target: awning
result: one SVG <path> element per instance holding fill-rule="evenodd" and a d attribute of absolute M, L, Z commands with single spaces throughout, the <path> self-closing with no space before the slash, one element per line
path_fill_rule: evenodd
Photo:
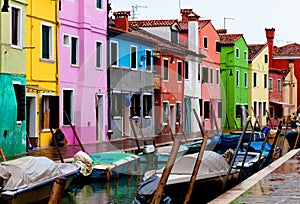
<path fill-rule="evenodd" d="M 295 107 L 295 105 L 293 104 L 288 103 L 284 102 L 274 101 L 270 101 L 270 103 L 279 104 L 277 105 L 282 105 L 284 107 Z"/>
<path fill-rule="evenodd" d="M 55 91 L 44 88 L 40 87 L 37 85 L 26 85 L 26 88 L 29 93 L 29 91 L 44 92 L 51 92 L 51 93 Z"/>

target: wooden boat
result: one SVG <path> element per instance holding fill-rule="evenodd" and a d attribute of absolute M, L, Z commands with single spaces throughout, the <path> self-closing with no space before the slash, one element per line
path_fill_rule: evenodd
<path fill-rule="evenodd" d="M 132 170 L 136 170 L 139 159 L 139 156 L 134 154 L 122 152 L 109 152 L 93 153 L 89 155 L 81 151 L 74 155 L 75 162 L 81 166 L 81 171 L 82 175 L 91 179 L 106 180 L 110 180 L 118 177 L 123 174 L 130 174 Z M 90 169 L 85 172 L 85 165 L 89 162 Z M 84 160 L 91 159 L 87 162 Z"/>
<path fill-rule="evenodd" d="M 205 150 L 203 156 L 202 161 L 198 172 L 194 189 L 193 194 L 198 190 L 203 194 L 207 194 L 214 192 L 221 191 L 222 189 L 223 180 L 226 176 L 229 168 L 229 164 L 223 156 L 215 152 Z M 171 198 L 172 202 L 182 200 L 187 191 L 192 172 L 197 158 L 197 153 L 193 154 L 190 154 L 177 158 L 169 175 L 165 188 L 165 194 Z M 156 175 L 159 179 L 162 175 L 164 169 L 147 171 L 144 175 L 143 181 L 145 181 L 153 175 Z M 238 170 L 233 169 L 229 175 L 229 179 L 230 183 L 238 179 Z M 138 193 L 137 192 L 137 196 L 145 196 Z"/>
<path fill-rule="evenodd" d="M 293 129 L 289 131 L 286 134 L 286 138 L 288 142 L 290 147 L 289 150 L 293 149 L 295 148 L 293 147 L 298 148 L 300 147 L 300 139 L 298 139 L 296 147 L 295 144 L 299 133 L 297 129 Z"/>
<path fill-rule="evenodd" d="M 66 188 L 69 186 L 72 180 L 79 172 L 80 168 L 78 165 L 69 163 L 56 163 L 48 158 L 44 157 L 36 157 L 28 156 L 1 163 L 0 170 L 0 178 L 1 183 L 0 198 L 0 203 L 7 204 L 22 204 L 36 202 L 46 199 L 50 196 L 54 182 L 57 177 L 63 177 L 67 178 Z"/>

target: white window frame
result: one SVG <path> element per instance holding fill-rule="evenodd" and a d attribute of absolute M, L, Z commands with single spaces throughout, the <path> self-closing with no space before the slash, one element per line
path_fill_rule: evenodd
<path fill-rule="evenodd" d="M 210 84 L 214 84 L 214 69 L 212 68 L 210 68 L 209 75 L 209 82 Z"/>
<path fill-rule="evenodd" d="M 95 2 L 96 4 L 96 8 L 100 10 L 104 10 L 104 7 L 103 2 L 104 4 L 103 0 L 96 0 Z M 100 1 L 101 1 L 101 6 L 100 9 L 97 5 L 97 2 Z"/>
<path fill-rule="evenodd" d="M 163 58 L 163 67 L 162 65 L 163 71 L 163 81 L 167 81 L 165 82 L 169 81 L 169 70 L 170 72 L 169 67 L 170 69 L 169 64 L 169 59 L 167 58 Z M 164 62 L 167 61 L 168 63 L 168 68 L 167 66 L 168 74 L 167 72 L 168 76 L 167 74 L 167 79 L 165 79 L 165 71 Z"/>
<path fill-rule="evenodd" d="M 183 73 L 182 75 L 183 72 L 184 64 L 182 60 L 177 60 L 177 64 L 176 69 L 177 77 L 176 75 L 177 81 L 178 83 L 182 83 L 183 79 Z M 181 63 L 181 80 L 178 80 L 178 64 Z"/>
<path fill-rule="evenodd" d="M 145 70 L 148 72 L 152 72 L 153 68 L 153 61 L 152 56 L 153 54 L 151 49 L 145 49 Z M 147 51 L 150 52 L 150 70 L 147 69 Z M 137 59 L 138 61 L 138 56 Z"/>
<path fill-rule="evenodd" d="M 216 68 L 216 85 L 220 85 L 220 69 L 218 68 Z"/>
<path fill-rule="evenodd" d="M 208 50 L 208 37 L 207 36 L 203 36 L 203 48 L 206 50 Z M 205 45 L 205 39 L 206 41 L 206 48 Z"/>
<path fill-rule="evenodd" d="M 235 51 L 235 56 L 238 60 L 240 57 L 240 55 L 239 48 L 236 48 Z"/>
<path fill-rule="evenodd" d="M 162 103 L 162 104 L 167 103 L 167 109 L 166 122 L 164 122 L 164 110 L 163 112 L 164 105 L 162 108 L 162 125 L 167 125 L 167 121 L 169 117 L 169 112 L 170 102 L 169 101 L 165 101 L 165 99 Z"/>
<path fill-rule="evenodd" d="M 137 46 L 133 45 L 132 45 L 130 47 L 130 63 L 129 67 L 134 70 L 137 70 L 138 66 L 137 59 L 138 61 L 138 53 Z M 136 67 L 132 67 L 131 64 L 132 66 L 132 56 L 131 58 L 132 54 L 132 48 L 135 48 L 135 60 L 136 58 L 135 63 Z"/>
<path fill-rule="evenodd" d="M 282 79 L 278 79 L 277 82 L 277 91 L 280 92 L 282 91 L 281 80 Z"/>
<path fill-rule="evenodd" d="M 258 88 L 258 73 L 257 72 L 253 72 L 253 86 L 252 84 L 253 88 Z M 254 82 L 255 82 L 255 83 L 254 84 Z"/>
<path fill-rule="evenodd" d="M 63 46 L 70 47 L 70 35 L 66 33 L 63 33 L 62 38 L 62 42 Z"/>
<path fill-rule="evenodd" d="M 246 51 L 244 51 L 244 61 L 248 61 L 248 52 Z"/>
<path fill-rule="evenodd" d="M 17 45 L 12 44 L 12 26 L 10 26 L 10 34 L 11 32 L 10 37 L 11 47 L 15 48 L 22 49 L 22 7 L 15 5 L 11 5 L 11 8 L 14 8 L 18 10 L 18 20 L 17 37 Z M 10 25 L 12 25 L 12 20 L 13 16 L 11 14 L 10 21 Z M 11 10 L 12 12 L 12 9 Z"/>
<path fill-rule="evenodd" d="M 109 52 L 110 60 L 110 66 L 114 67 L 118 67 L 119 65 L 119 49 L 118 51 L 119 43 L 116 41 L 110 41 L 110 50 L 109 48 L 110 54 Z M 112 54 L 111 56 L 112 49 L 111 48 L 113 43 L 115 43 L 117 48 L 116 51 L 116 65 L 112 65 Z"/>
<path fill-rule="evenodd" d="M 75 90 L 70 88 L 63 88 L 62 91 L 62 109 L 64 106 L 64 91 L 72 91 L 71 98 L 71 102 L 70 113 L 69 117 L 72 123 L 72 125 L 75 125 L 76 124 L 75 119 Z M 63 121 L 64 116 L 64 112 L 62 115 L 62 125 L 65 126 L 71 126 L 68 124 L 64 124 L 64 119 Z"/>
<path fill-rule="evenodd" d="M 79 66 L 79 36 L 71 35 L 70 38 L 70 62 L 71 66 Z M 73 38 L 77 39 L 76 54 L 76 62 L 74 65 L 72 62 L 72 46 L 73 48 L 72 44 L 72 40 Z"/>
<path fill-rule="evenodd" d="M 239 87 L 240 85 L 240 75 L 239 70 L 236 70 L 236 86 Z"/>
<path fill-rule="evenodd" d="M 103 42 L 99 40 L 96 40 L 96 45 L 95 64 L 96 69 L 103 69 Z M 101 46 L 100 47 L 100 53 L 98 53 L 97 43 L 98 44 L 99 42 Z M 97 62 L 98 58 L 100 62 L 100 66 L 97 65 Z"/>
<path fill-rule="evenodd" d="M 41 47 L 40 50 L 41 48 L 41 54 L 40 56 L 43 61 L 46 61 L 53 60 L 54 56 L 54 38 L 53 40 L 54 32 L 53 25 L 48 23 L 42 22 L 41 25 L 41 32 L 40 36 L 41 34 L 40 41 L 41 39 L 40 43 Z M 45 26 L 49 27 L 49 58 L 43 58 L 42 54 L 43 52 L 43 48 L 42 44 L 43 42 L 42 33 L 43 35 L 42 31 L 42 27 Z"/>
<path fill-rule="evenodd" d="M 273 92 L 273 84 L 274 86 L 273 78 L 269 78 L 269 85 L 270 87 L 269 88 L 270 91 Z M 271 82 L 272 86 L 271 87 L 270 84 Z"/>
<path fill-rule="evenodd" d="M 244 72 L 244 88 L 248 88 L 248 73 L 246 72 Z"/>

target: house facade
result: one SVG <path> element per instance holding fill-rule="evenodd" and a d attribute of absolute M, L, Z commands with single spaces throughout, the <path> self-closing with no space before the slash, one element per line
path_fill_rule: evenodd
<path fill-rule="evenodd" d="M 154 43 L 146 38 L 141 34 L 129 29 L 129 22 L 128 17 L 131 15 L 129 11 L 113 12 L 114 18 L 111 22 L 109 30 L 109 50 L 108 57 L 109 61 L 108 74 L 109 79 L 108 83 L 109 105 L 109 109 L 108 120 L 109 128 L 112 132 L 111 138 L 116 139 L 122 136 L 134 136 L 132 128 L 136 128 L 134 124 L 132 126 L 131 122 L 138 121 L 144 135 L 154 135 L 154 120 L 155 116 L 154 105 L 153 75 L 154 67 L 153 55 Z"/>
<path fill-rule="evenodd" d="M 180 42 L 184 44 L 188 44 L 188 21 L 194 21 L 198 22 L 198 48 L 202 54 L 206 56 L 206 57 L 202 59 L 202 66 L 198 66 L 195 71 L 198 72 L 197 79 L 200 82 L 199 87 L 200 85 L 201 98 L 199 99 L 200 113 L 201 118 L 204 130 L 215 130 L 220 128 L 221 126 L 222 106 L 220 90 L 220 39 L 219 35 L 210 20 L 199 20 L 200 16 L 195 13 L 192 9 L 181 9 L 181 21 L 179 22 L 181 27 L 180 36 Z"/>
<path fill-rule="evenodd" d="M 257 116 L 258 120 L 258 125 L 262 126 L 266 125 L 267 110 L 269 110 L 269 65 L 268 48 L 267 44 L 248 44 L 249 54 L 248 60 L 249 62 L 249 105 L 252 107 L 249 107 L 249 114 L 251 117 L 252 124 L 254 124 Z"/>
<path fill-rule="evenodd" d="M 26 152 L 26 105 L 25 107 L 26 101 L 25 97 L 26 91 L 26 76 L 25 78 L 26 70 L 26 25 L 26 6 L 27 2 L 26 0 L 16 1 L 11 0 L 9 6 L 9 11 L 0 13 L 1 30 L 0 41 L 1 41 L 0 50 L 1 54 L 0 59 L 0 92 L 1 98 L 0 103 L 1 107 L 0 114 L 0 133 L 1 137 L 0 141 L 0 145 L 5 155 L 13 155 Z"/>
<path fill-rule="evenodd" d="M 77 142 L 70 123 L 74 126 L 78 136 L 82 143 L 87 143 L 107 140 L 107 133 L 108 129 L 107 116 L 108 109 L 107 104 L 108 103 L 107 92 L 107 2 L 105 1 L 61 1 L 58 12 L 60 21 L 59 34 L 59 48 L 60 58 L 59 62 L 60 72 L 59 76 L 60 84 L 60 96 L 59 105 L 60 109 L 59 120 L 59 125 L 64 133 L 69 144 L 73 144 Z"/>
<path fill-rule="evenodd" d="M 220 68 L 222 84 L 221 91 L 222 98 L 223 120 L 222 126 L 226 129 L 238 129 L 244 127 L 246 121 L 247 111 L 249 107 L 248 104 L 248 90 L 249 84 L 248 79 L 249 75 L 248 62 L 248 47 L 246 42 L 242 34 L 225 34 L 223 29 L 220 33 L 221 50 L 220 61 Z"/>

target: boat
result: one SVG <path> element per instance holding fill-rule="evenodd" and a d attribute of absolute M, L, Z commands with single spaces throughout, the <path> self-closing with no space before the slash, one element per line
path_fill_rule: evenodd
<path fill-rule="evenodd" d="M 79 150 L 74 156 L 74 162 L 81 166 L 81 173 L 83 177 L 92 179 L 103 180 L 109 181 L 110 180 L 118 177 L 123 174 L 129 174 L 137 168 L 140 156 L 131 153 L 121 152 L 100 152 L 89 154 L 89 155 Z"/>
<path fill-rule="evenodd" d="M 230 166 L 226 160 L 223 156 L 213 151 L 205 150 L 203 156 L 201 163 L 200 168 L 197 175 L 194 189 L 193 194 L 198 195 L 198 193 L 203 194 L 217 193 L 223 190 L 222 187 L 223 181 L 227 175 Z M 172 203 L 182 202 L 187 191 L 192 173 L 198 154 L 197 152 L 193 154 L 188 154 L 181 157 L 177 158 L 169 175 L 165 188 L 165 195 L 171 198 Z M 143 182 L 147 183 L 149 179 L 153 179 L 153 174 L 159 178 L 161 177 L 164 170 L 164 168 L 160 169 L 147 171 L 144 175 Z M 234 169 L 230 173 L 228 178 L 231 183 L 238 179 L 238 170 Z M 137 192 L 137 201 L 147 197 L 145 190 L 141 190 L 145 193 L 141 195 L 141 192 Z M 157 186 L 145 186 L 146 189 L 156 188 Z"/>
<path fill-rule="evenodd" d="M 67 179 L 65 189 L 69 186 L 74 177 L 79 173 L 80 169 L 79 165 L 68 163 L 57 163 L 53 161 L 46 157 L 39 157 L 27 156 L 23 157 L 1 163 L 0 168 L 0 182 L 1 186 L 0 195 L 0 203 L 5 204 L 22 204 L 36 202 L 46 199 L 50 196 L 55 179 L 59 177 L 63 177 Z"/>
<path fill-rule="evenodd" d="M 166 163 L 168 160 L 171 153 L 172 147 L 174 146 L 170 145 L 169 146 L 165 146 L 157 147 L 157 162 L 162 163 Z M 184 145 L 180 145 L 177 155 L 177 159 L 179 157 L 181 157 L 186 154 L 187 150 L 188 152 L 188 147 Z"/>
<path fill-rule="evenodd" d="M 293 147 L 298 148 L 300 147 L 300 141 L 299 141 L 300 139 L 298 139 L 297 144 L 295 147 L 295 143 L 297 139 L 299 133 L 297 129 L 293 129 L 289 131 L 286 134 L 286 138 L 288 142 L 290 147 L 289 150 L 291 150 L 295 148 Z"/>

